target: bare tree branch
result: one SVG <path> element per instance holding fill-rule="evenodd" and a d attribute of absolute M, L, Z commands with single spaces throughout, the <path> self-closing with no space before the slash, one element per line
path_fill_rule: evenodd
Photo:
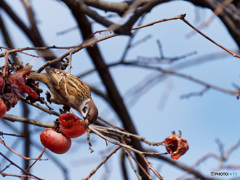
<path fill-rule="evenodd" d="M 0 1 L 0 7 L 4 9 L 5 11 L 12 19 L 25 34 L 31 41 L 36 47 L 45 47 L 46 45 L 43 40 L 43 39 L 40 34 L 38 30 L 36 25 L 32 19 L 31 21 L 32 25 L 32 29 L 29 29 L 19 17 L 20 16 L 16 15 L 14 11 L 10 8 L 5 1 Z M 47 60 L 51 60 L 56 58 L 52 52 L 48 50 L 49 51 L 39 51 L 40 54 Z M 53 67 L 57 67 L 60 65 L 57 63 L 53 65 L 55 66 Z"/>
<path fill-rule="evenodd" d="M 13 122 L 17 121 L 20 122 L 29 124 L 33 124 L 37 126 L 44 127 L 53 127 L 55 126 L 54 123 L 47 122 L 37 121 L 39 120 L 30 119 L 22 117 L 14 116 L 15 115 L 10 115 L 6 114 L 3 118 L 3 119 L 12 121 Z"/>
<path fill-rule="evenodd" d="M 93 176 L 96 172 L 109 158 L 121 148 L 121 146 L 119 146 L 116 148 L 103 160 L 96 168 L 92 170 L 90 174 L 85 178 L 83 179 L 86 180 L 87 180 L 91 178 L 91 176 Z"/>

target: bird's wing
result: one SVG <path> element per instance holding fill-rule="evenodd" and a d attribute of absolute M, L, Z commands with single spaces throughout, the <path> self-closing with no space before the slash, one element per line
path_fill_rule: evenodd
<path fill-rule="evenodd" d="M 53 85 L 56 91 L 58 91 L 61 95 L 70 99 L 74 99 L 77 96 L 80 98 L 76 98 L 79 100 L 87 98 L 90 98 L 91 94 L 90 95 L 90 90 L 88 86 L 78 78 L 72 75 L 71 74 L 61 70 L 52 68 L 46 68 L 46 71 L 49 76 L 49 78 Z"/>

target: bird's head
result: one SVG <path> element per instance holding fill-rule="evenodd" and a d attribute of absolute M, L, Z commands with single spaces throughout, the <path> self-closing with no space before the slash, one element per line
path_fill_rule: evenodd
<path fill-rule="evenodd" d="M 85 101 L 80 105 L 80 111 L 83 117 L 87 124 L 87 125 L 93 123 L 97 120 L 98 114 L 98 110 L 95 104 L 92 99 L 89 99 Z"/>

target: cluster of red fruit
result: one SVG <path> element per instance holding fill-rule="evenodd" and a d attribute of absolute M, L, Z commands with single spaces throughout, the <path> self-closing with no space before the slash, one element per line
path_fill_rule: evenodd
<path fill-rule="evenodd" d="M 59 123 L 59 128 L 56 129 L 50 128 L 45 129 L 40 135 L 41 144 L 53 152 L 58 154 L 62 154 L 66 152 L 70 149 L 71 145 L 71 138 L 75 138 L 80 136 L 87 132 L 87 129 L 85 121 L 79 118 L 75 115 L 71 113 L 64 113 L 66 114 L 61 114 L 58 119 Z"/>
<path fill-rule="evenodd" d="M 22 98 L 24 93 L 28 94 L 27 98 L 32 102 L 39 100 L 41 103 L 41 98 L 39 98 L 39 94 L 43 91 L 33 81 L 29 79 L 27 81 L 26 76 L 30 74 L 32 66 L 28 64 L 20 69 L 13 67 L 9 67 L 2 71 L 6 73 L 0 73 L 0 118 L 2 118 L 6 113 L 8 111 L 17 104 L 18 100 Z M 54 152 L 60 154 L 64 153 L 68 151 L 71 145 L 71 138 L 75 138 L 80 136 L 84 134 L 87 130 L 86 126 L 85 121 L 70 113 L 66 113 L 59 116 L 58 121 L 59 119 L 59 125 L 56 129 L 50 128 L 43 131 L 40 136 L 41 141 L 44 146 Z"/>
<path fill-rule="evenodd" d="M 31 67 L 30 65 L 26 65 L 25 67 L 19 70 L 18 70 L 14 73 L 8 72 L 4 77 L 2 76 L 4 75 L 0 74 L 0 116 L 1 119 L 5 114 L 7 110 L 8 111 L 17 104 L 18 100 L 21 98 L 23 93 L 27 93 L 31 99 L 38 99 L 39 96 L 37 92 L 35 92 L 32 88 L 27 85 L 26 84 L 25 78 L 30 72 Z"/>

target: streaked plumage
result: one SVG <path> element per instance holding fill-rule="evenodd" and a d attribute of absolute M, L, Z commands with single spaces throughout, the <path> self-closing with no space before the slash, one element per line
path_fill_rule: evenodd
<path fill-rule="evenodd" d="M 98 115 L 98 111 L 91 97 L 91 95 L 90 88 L 83 82 L 78 78 L 72 75 L 71 74 L 61 70 L 52 68 L 46 68 L 46 73 L 31 73 L 28 77 L 28 78 L 39 81 L 47 85 L 48 87 L 51 92 L 51 96 L 50 100 L 55 103 L 58 104 L 68 105 L 68 106 L 73 108 L 80 112 L 84 118 L 85 119 L 89 121 L 90 123 L 94 123 L 96 120 Z"/>

